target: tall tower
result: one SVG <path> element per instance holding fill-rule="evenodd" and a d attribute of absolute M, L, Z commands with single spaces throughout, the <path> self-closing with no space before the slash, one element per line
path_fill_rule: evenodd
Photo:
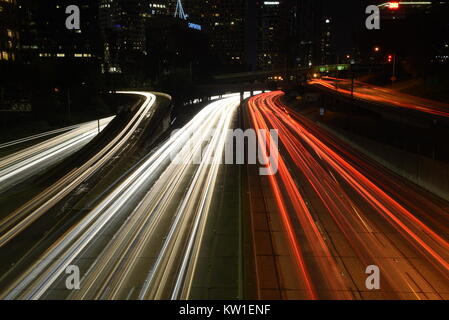
<path fill-rule="evenodd" d="M 184 11 L 183 7 L 182 2 L 181 0 L 177 0 L 176 7 L 174 15 L 175 18 L 179 18 L 185 20 L 187 20 L 187 16 Z"/>
<path fill-rule="evenodd" d="M 288 29 L 288 20 L 286 14 L 288 2 L 284 0 L 280 1 L 264 1 L 258 3 L 257 12 L 258 29 L 257 32 L 257 69 L 262 70 L 278 70 L 285 67 L 285 58 L 286 54 L 285 49 L 287 47 L 286 42 L 286 37 Z"/>
<path fill-rule="evenodd" d="M 294 46 L 292 49 L 293 61 L 295 67 L 306 68 L 315 65 L 321 64 L 321 42 L 323 22 L 323 0 L 296 0 L 292 9 L 293 11 L 293 32 L 295 37 Z"/>

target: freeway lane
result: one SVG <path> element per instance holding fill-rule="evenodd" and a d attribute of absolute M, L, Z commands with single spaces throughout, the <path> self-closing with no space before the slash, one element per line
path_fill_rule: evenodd
<path fill-rule="evenodd" d="M 62 128 L 53 130 L 51 131 L 41 133 L 31 136 L 16 140 L 0 144 L 0 149 L 3 149 L 29 142 L 57 134 L 61 134 L 70 131 L 74 129 L 77 129 L 82 126 L 87 124 L 89 123 L 83 123 L 85 124 L 80 124 Z"/>
<path fill-rule="evenodd" d="M 361 82 L 355 80 L 354 89 L 354 98 L 380 104 L 393 106 L 399 108 L 411 109 L 416 111 L 444 117 L 449 117 L 449 105 L 444 103 L 427 99 L 417 97 L 402 93 L 392 89 L 375 86 Z M 348 96 L 351 96 L 351 80 L 345 79 L 339 79 L 328 77 L 322 77 L 324 78 L 310 80 L 308 84 L 319 86 L 334 91 L 338 88 L 338 93 Z"/>
<path fill-rule="evenodd" d="M 257 96 L 249 100 L 247 110 L 251 127 L 266 129 L 273 128 L 279 131 L 280 148 L 279 173 L 269 177 L 264 191 L 266 206 L 271 218 L 270 229 L 283 232 L 270 232 L 273 239 L 275 268 L 278 279 L 277 293 L 279 298 L 314 299 L 449 299 L 449 229 L 448 204 L 400 178 L 356 152 L 312 122 L 284 105 L 281 101 L 282 93 L 276 92 Z M 380 290 L 369 290 L 365 284 L 367 267 L 373 265 L 380 267 L 381 285 Z M 276 287 L 270 288 L 263 276 L 262 255 L 258 255 L 259 297 L 271 297 Z M 260 253 L 266 243 L 256 236 L 255 251 Z M 254 224 L 256 234 L 258 226 Z"/>
<path fill-rule="evenodd" d="M 216 188 L 222 168 L 221 160 L 228 128 L 230 128 L 240 101 L 239 95 L 210 103 L 195 118 L 147 157 L 128 177 L 106 196 L 76 224 L 54 243 L 48 244 L 48 250 L 32 265 L 14 279 L 9 287 L 2 290 L 1 298 L 14 299 L 30 299 L 61 298 L 78 299 L 183 299 L 191 297 L 191 291 L 195 286 L 195 274 L 203 244 L 203 240 L 208 231 L 206 227 L 217 192 Z M 80 266 L 83 276 L 81 289 L 72 292 L 65 289 L 65 268 L 73 264 Z"/>
<path fill-rule="evenodd" d="M 0 221 L 0 249 L 34 222 L 87 179 L 93 175 L 98 170 L 125 147 L 129 140 L 142 122 L 149 117 L 150 117 L 156 98 L 153 94 L 142 92 L 117 92 L 124 94 L 131 94 L 145 97 L 144 101 L 140 107 L 136 110 L 128 123 L 100 150 L 87 161 L 77 168 L 75 168 L 48 188 L 27 202 Z"/>
<path fill-rule="evenodd" d="M 48 168 L 69 156 L 79 150 L 95 137 L 99 133 L 97 120 L 83 124 L 56 130 L 11 142 L 0 145 L 0 149 L 6 148 L 26 142 L 32 141 L 50 135 L 58 134 L 57 136 L 4 157 L 0 159 L 0 193 L 5 191 L 37 173 Z M 100 131 L 104 129 L 114 117 L 100 119 Z"/>

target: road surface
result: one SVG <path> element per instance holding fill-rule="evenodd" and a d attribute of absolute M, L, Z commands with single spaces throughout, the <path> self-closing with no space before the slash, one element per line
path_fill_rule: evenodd
<path fill-rule="evenodd" d="M 357 81 L 355 81 L 353 94 L 355 99 L 363 100 L 374 103 L 407 109 L 447 118 L 449 117 L 449 104 L 408 95 L 389 88 L 380 87 Z M 340 79 L 328 77 L 324 77 L 320 79 L 312 79 L 309 84 L 335 91 L 346 96 L 351 96 L 351 80 L 345 79 Z"/>
<path fill-rule="evenodd" d="M 82 148 L 106 127 L 114 117 L 111 117 L 99 120 L 99 124 L 95 121 L 43 133 L 26 138 L 6 143 L 0 145 L 0 149 L 4 149 L 46 137 L 52 135 L 57 135 L 51 138 L 37 144 L 11 154 L 0 159 L 0 193 L 5 191 L 37 173 L 46 169 L 61 161 Z"/>
<path fill-rule="evenodd" d="M 282 103 L 282 92 L 274 92 L 257 96 L 249 100 L 247 108 L 247 125 L 259 129 L 278 129 L 280 142 L 279 171 L 274 175 L 264 178 L 249 173 L 250 195 L 259 298 L 290 299 L 449 299 L 449 204 L 399 177 L 355 151 L 314 123 Z M 372 290 L 365 285 L 369 274 L 365 273 L 368 266 L 377 266 L 380 271 L 380 289 Z"/>
<path fill-rule="evenodd" d="M 0 298 L 7 299 L 184 299 L 192 297 L 192 289 L 199 287 L 197 269 L 201 263 L 200 259 L 205 237 L 211 237 L 211 230 L 206 229 L 207 223 L 216 212 L 216 201 L 223 197 L 217 188 L 223 183 L 223 173 L 222 154 L 228 131 L 232 127 L 240 99 L 238 94 L 209 104 L 191 121 L 184 127 L 176 132 L 149 155 L 118 185 L 101 199 L 84 217 L 53 243 L 48 243 L 48 249 L 34 262 L 19 272 L 8 272 L 12 278 L 8 286 L 2 288 Z M 80 289 L 71 291 L 65 287 L 66 269 L 72 265 L 80 267 L 82 277 Z M 9 234 L 13 236 L 21 229 L 13 228 Z M 9 239 L 4 235 L 4 243 Z"/>
<path fill-rule="evenodd" d="M 117 92 L 120 93 L 132 94 L 145 97 L 145 100 L 135 113 L 129 122 L 117 134 L 111 141 L 83 164 L 79 167 L 75 168 L 48 188 L 9 214 L 0 221 L 0 249 L 29 226 L 92 175 L 98 170 L 123 148 L 142 122 L 150 115 L 153 104 L 154 105 L 156 98 L 153 94 L 141 92 Z"/>

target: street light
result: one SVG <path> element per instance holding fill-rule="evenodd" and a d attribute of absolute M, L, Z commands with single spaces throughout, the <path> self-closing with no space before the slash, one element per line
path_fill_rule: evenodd
<path fill-rule="evenodd" d="M 380 52 L 380 47 L 376 46 L 375 48 L 374 46 L 374 51 L 376 52 Z"/>
<path fill-rule="evenodd" d="M 398 2 L 389 2 L 388 6 L 390 10 L 398 10 L 400 6 L 400 3 Z"/>

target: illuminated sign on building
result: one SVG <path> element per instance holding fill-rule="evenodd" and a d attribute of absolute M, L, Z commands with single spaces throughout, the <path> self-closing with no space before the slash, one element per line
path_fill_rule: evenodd
<path fill-rule="evenodd" d="M 194 23 L 189 22 L 188 25 L 188 27 L 192 29 L 201 31 L 202 30 L 202 26 Z"/>

